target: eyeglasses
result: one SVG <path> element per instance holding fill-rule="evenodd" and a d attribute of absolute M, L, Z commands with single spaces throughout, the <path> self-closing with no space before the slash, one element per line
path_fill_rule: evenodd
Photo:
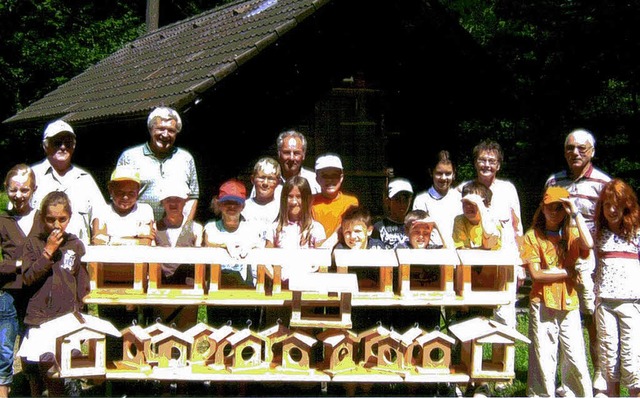
<path fill-rule="evenodd" d="M 494 166 L 498 164 L 498 160 L 494 158 L 479 158 L 475 161 L 479 164 L 488 164 L 492 166 Z"/>
<path fill-rule="evenodd" d="M 75 141 L 73 138 L 69 137 L 64 137 L 66 138 L 50 138 L 49 143 L 54 147 L 60 147 L 64 145 L 65 147 L 69 148 L 74 146 L 75 145 Z"/>
<path fill-rule="evenodd" d="M 566 145 L 565 147 L 565 151 L 569 153 L 573 153 L 577 148 L 579 155 L 584 155 L 588 152 L 593 148 L 592 146 L 582 145 L 577 145 L 579 146 L 573 145 Z"/>

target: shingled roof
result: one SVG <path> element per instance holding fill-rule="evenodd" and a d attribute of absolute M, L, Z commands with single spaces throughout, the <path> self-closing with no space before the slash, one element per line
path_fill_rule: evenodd
<path fill-rule="evenodd" d="M 251 0 L 229 4 L 156 30 L 129 43 L 119 50 L 5 121 L 5 123 L 34 123 L 59 118 L 78 124 L 85 124 L 113 119 L 126 119 L 144 116 L 154 107 L 161 104 L 179 109 L 196 100 L 200 94 L 209 89 L 234 72 L 246 62 L 277 41 L 330 0 Z"/>

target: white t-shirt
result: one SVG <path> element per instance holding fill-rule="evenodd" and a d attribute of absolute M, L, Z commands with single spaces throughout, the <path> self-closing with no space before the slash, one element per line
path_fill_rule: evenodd
<path fill-rule="evenodd" d="M 146 226 L 151 225 L 154 221 L 154 215 L 151 206 L 145 203 L 136 203 L 131 211 L 126 215 L 122 216 L 115 212 L 112 204 L 100 207 L 96 213 L 94 219 L 98 219 L 100 228 L 106 225 L 108 235 L 119 238 L 128 237 L 133 237 L 139 235 L 139 231 Z"/>

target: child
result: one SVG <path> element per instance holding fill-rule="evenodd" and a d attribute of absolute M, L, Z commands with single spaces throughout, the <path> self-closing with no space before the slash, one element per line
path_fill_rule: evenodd
<path fill-rule="evenodd" d="M 46 360 L 42 360 L 40 356 L 46 353 L 42 344 L 47 339 L 39 338 L 41 324 L 71 312 L 82 310 L 84 297 L 89 291 L 89 275 L 80 260 L 85 253 L 85 246 L 75 235 L 65 232 L 72 214 L 70 200 L 64 192 L 54 191 L 46 195 L 41 203 L 40 219 L 43 227 L 41 231 L 28 237 L 24 247 L 23 270 L 23 284 L 31 290 L 32 295 L 28 303 L 24 322 L 28 328 L 18 354 L 25 361 L 31 377 L 32 397 L 41 395 L 42 380 L 47 384 L 49 396 L 60 395 L 64 392 L 62 380 L 54 380 L 47 377 L 46 372 L 54 364 Z M 34 367 L 39 368 L 39 372 L 33 372 Z"/>
<path fill-rule="evenodd" d="M 241 214 L 246 200 L 246 189 L 243 183 L 236 179 L 230 179 L 221 184 L 218 195 L 213 202 L 220 212 L 221 218 L 207 223 L 204 227 L 203 244 L 209 247 L 221 247 L 226 249 L 232 258 L 239 259 L 246 257 L 251 249 L 264 246 L 260 231 L 253 223 L 242 220 Z M 223 264 L 221 268 L 223 285 L 229 287 L 250 288 L 255 285 L 256 272 L 249 266 L 245 264 Z M 232 311 L 213 306 L 207 306 L 208 323 L 224 322 L 228 319 L 220 319 L 229 316 L 244 324 L 247 318 L 255 317 L 254 309 L 243 309 L 237 308 Z"/>
<path fill-rule="evenodd" d="M 558 357 L 561 362 L 561 382 L 569 396 L 592 396 L 592 386 L 588 369 L 576 288 L 577 280 L 575 265 L 578 257 L 586 258 L 593 243 L 590 233 L 581 214 L 577 212 L 575 206 L 569 199 L 569 191 L 560 187 L 548 187 L 545 192 L 543 199 L 534 215 L 532 225 L 525 235 L 523 246 L 523 259 L 528 265 L 533 284 L 530 296 L 529 337 L 532 341 L 529 347 L 528 396 L 554 396 Z M 576 222 L 576 226 L 571 226 L 570 217 Z"/>
<path fill-rule="evenodd" d="M 200 223 L 188 219 L 184 214 L 184 208 L 189 198 L 190 188 L 182 181 L 165 180 L 160 190 L 159 198 L 164 210 L 164 216 L 157 224 L 157 230 L 155 238 L 155 245 L 163 247 L 202 247 L 203 227 Z M 175 323 L 179 330 L 186 330 L 197 323 L 197 306 L 163 306 L 153 306 L 154 312 L 154 319 L 160 317 L 166 324 Z M 193 286 L 194 270 L 193 264 L 182 264 L 162 263 L 162 284 L 167 285 L 186 285 L 190 279 Z"/>
<path fill-rule="evenodd" d="M 353 250 L 380 249 L 386 249 L 382 241 L 370 237 L 373 230 L 372 219 L 369 210 L 361 206 L 351 206 L 344 212 L 338 233 L 339 241 L 334 248 L 338 250 L 342 249 Z M 387 324 L 390 320 L 390 312 L 386 309 L 379 309 L 368 307 L 352 308 L 352 321 L 354 330 L 359 331 L 372 327 L 378 322 Z M 358 284 L 360 290 L 369 290 L 377 286 L 379 282 L 379 269 L 356 267 L 349 269 L 349 272 L 357 275 Z"/>
<path fill-rule="evenodd" d="M 112 201 L 110 205 L 97 210 L 95 217 L 92 221 L 92 244 L 97 245 L 150 245 L 154 237 L 154 222 L 153 211 L 150 205 L 146 203 L 138 203 L 138 198 L 140 186 L 140 178 L 138 172 L 127 166 L 118 166 L 112 173 L 108 186 L 108 190 Z"/>
<path fill-rule="evenodd" d="M 92 221 L 92 233 L 91 244 L 96 245 L 111 245 L 115 246 L 128 245 L 151 245 L 155 234 L 154 215 L 152 207 L 146 203 L 139 203 L 140 177 L 138 172 L 129 166 L 117 166 L 112 173 L 107 186 L 111 200 L 110 204 L 96 209 L 95 217 Z M 116 327 L 121 328 L 128 326 L 138 315 L 136 306 L 132 305 L 121 306 L 107 305 L 98 305 L 98 313 L 101 318 L 109 319 Z M 132 283 L 134 276 L 134 264 L 117 264 L 103 263 L 103 278 L 110 283 Z"/>
<path fill-rule="evenodd" d="M 600 358 L 600 362 L 608 383 L 607 396 L 620 396 L 620 381 L 629 389 L 629 396 L 640 396 L 640 368 L 638 360 L 640 356 L 640 287 L 640 208 L 634 189 L 620 179 L 614 179 L 605 185 L 597 202 L 595 214 L 597 259 L 595 282 L 596 305 L 595 314 Z"/>
<path fill-rule="evenodd" d="M 326 238 L 323 226 L 312 218 L 311 205 L 312 196 L 310 185 L 304 177 L 295 176 L 287 180 L 283 187 L 278 218 L 272 225 L 266 236 L 266 247 L 287 248 L 317 248 L 321 246 Z M 282 280 L 287 281 L 291 270 L 283 269 Z"/>
<path fill-rule="evenodd" d="M 20 271 L 23 260 L 23 245 L 31 231 L 38 229 L 36 211 L 31 205 L 31 199 L 36 188 L 35 174 L 27 164 L 19 164 L 14 166 L 7 172 L 4 182 L 6 192 L 12 206 L 8 212 L 0 216 L 0 242 L 2 257 L 0 265 L 0 311 L 0 397 L 7 397 L 13 380 L 14 347 L 17 336 L 23 328 L 21 324 L 25 314 L 27 297 L 22 293 L 22 275 Z"/>
<path fill-rule="evenodd" d="M 395 249 L 400 244 L 406 244 L 408 241 L 404 226 L 404 218 L 411 205 L 413 194 L 413 188 L 408 180 L 400 178 L 396 178 L 389 182 L 386 196 L 384 202 L 386 213 L 386 217 L 374 224 L 372 237 L 381 240 L 387 249 Z"/>
<path fill-rule="evenodd" d="M 313 218 L 323 225 L 327 239 L 325 243 L 325 247 L 333 247 L 338 241 L 337 231 L 340 225 L 342 215 L 349 207 L 360 204 L 358 199 L 354 196 L 343 193 L 341 189 L 344 178 L 343 167 L 340 159 L 337 155 L 329 153 L 318 157 L 315 164 L 316 178 L 321 188 L 321 192 L 313 196 L 312 207 Z"/>
<path fill-rule="evenodd" d="M 255 163 L 251 178 L 255 195 L 246 200 L 242 215 L 246 221 L 256 221 L 261 223 L 268 227 L 275 221 L 278 215 L 280 204 L 280 197 L 282 189 L 281 180 L 281 169 L 278 161 L 270 157 L 263 157 Z"/>

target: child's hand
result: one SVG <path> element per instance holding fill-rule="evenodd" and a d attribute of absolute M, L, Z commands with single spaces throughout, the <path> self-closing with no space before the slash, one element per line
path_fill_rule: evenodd
<path fill-rule="evenodd" d="M 51 231 L 48 237 L 45 245 L 45 249 L 48 253 L 53 254 L 59 247 L 62 243 L 64 239 L 64 231 L 60 229 L 56 228 Z"/>
<path fill-rule="evenodd" d="M 476 205 L 481 213 L 486 209 L 483 198 L 480 195 L 476 194 L 468 194 L 461 199 L 464 201 L 468 201 Z"/>
<path fill-rule="evenodd" d="M 574 203 L 571 199 L 565 198 L 560 198 L 560 200 L 563 204 L 564 208 L 568 215 L 574 214 L 578 212 L 576 207 Z"/>

